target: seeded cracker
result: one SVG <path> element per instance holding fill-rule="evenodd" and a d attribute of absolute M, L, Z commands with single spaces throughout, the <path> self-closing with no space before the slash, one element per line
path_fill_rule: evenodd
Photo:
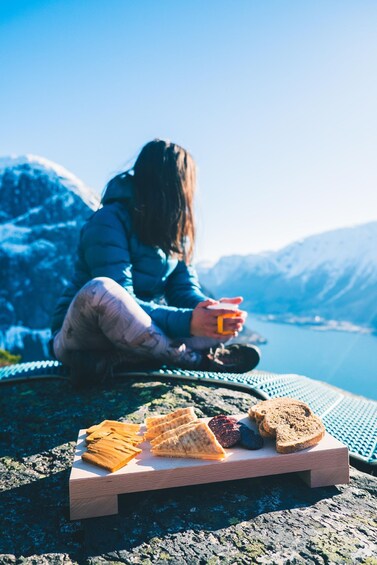
<path fill-rule="evenodd" d="M 151 450 L 153 455 L 167 457 L 185 457 L 203 459 L 221 460 L 227 455 L 206 423 L 202 422 L 198 422 L 191 426 L 185 430 L 177 433 L 171 437 L 167 438 L 156 445 Z"/>

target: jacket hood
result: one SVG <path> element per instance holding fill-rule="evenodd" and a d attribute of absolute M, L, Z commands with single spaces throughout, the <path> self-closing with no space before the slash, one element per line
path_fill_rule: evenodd
<path fill-rule="evenodd" d="M 132 176 L 128 173 L 123 173 L 113 178 L 108 184 L 106 188 L 103 196 L 101 202 L 104 205 L 116 201 L 132 200 L 134 192 L 134 181 Z"/>

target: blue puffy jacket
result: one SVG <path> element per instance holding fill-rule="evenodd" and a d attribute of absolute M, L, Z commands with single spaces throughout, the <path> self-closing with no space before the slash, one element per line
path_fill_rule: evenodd
<path fill-rule="evenodd" d="M 202 291 L 194 268 L 168 256 L 159 248 L 144 245 L 132 230 L 132 225 L 129 211 L 133 200 L 133 180 L 131 174 L 120 177 L 116 177 L 109 185 L 102 200 L 103 207 L 93 214 L 81 230 L 78 252 L 73 279 L 66 288 L 58 303 L 52 319 L 52 329 L 53 333 L 60 329 L 71 301 L 80 288 L 93 278 L 102 276 L 113 279 L 126 289 L 159 327 L 170 337 L 189 337 L 192 309 L 200 302 L 207 299 Z"/>

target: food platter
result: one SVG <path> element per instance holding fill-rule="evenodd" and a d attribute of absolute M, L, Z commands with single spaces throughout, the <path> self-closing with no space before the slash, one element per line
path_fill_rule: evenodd
<path fill-rule="evenodd" d="M 70 497 L 70 516 L 72 520 L 115 514 L 118 512 L 118 495 L 129 493 L 249 478 L 286 473 L 299 473 L 301 478 L 311 487 L 317 487 L 349 483 L 349 459 L 347 447 L 328 433 L 316 446 L 290 454 L 280 454 L 276 452 L 274 439 L 266 439 L 263 448 L 255 451 L 237 447 L 227 449 L 227 458 L 221 461 L 197 459 L 157 457 L 151 454 L 149 441 L 141 444 L 142 452 L 124 467 L 113 473 L 84 462 L 81 457 L 85 447 L 86 429 L 79 432 L 69 483 Z M 237 415 L 236 418 L 255 431 L 257 426 L 245 415 Z M 146 430 L 141 426 L 141 434 Z M 202 420 L 209 422 L 209 418 Z"/>

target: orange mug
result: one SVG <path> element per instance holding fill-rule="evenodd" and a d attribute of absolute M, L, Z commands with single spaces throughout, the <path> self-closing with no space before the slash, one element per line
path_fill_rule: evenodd
<path fill-rule="evenodd" d="M 224 335 L 229 335 L 233 334 L 233 331 L 224 331 L 224 318 L 233 318 L 238 317 L 240 311 L 237 304 L 227 303 L 220 303 L 218 304 L 211 305 L 207 307 L 208 309 L 217 310 L 215 309 L 229 310 L 229 313 L 224 314 L 217 316 L 217 330 L 219 334 Z"/>

